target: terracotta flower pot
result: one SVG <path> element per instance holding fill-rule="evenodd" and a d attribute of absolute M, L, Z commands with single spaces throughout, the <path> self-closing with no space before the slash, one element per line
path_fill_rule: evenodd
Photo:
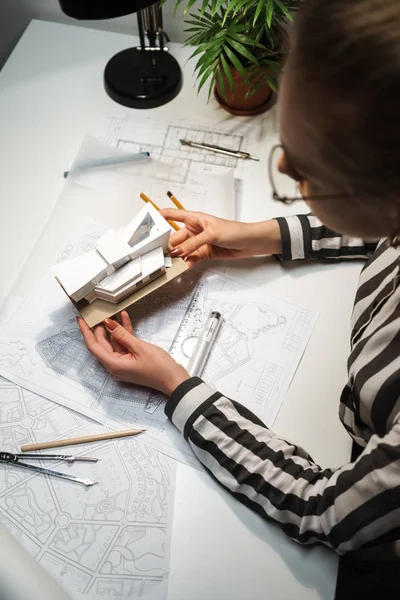
<path fill-rule="evenodd" d="M 246 97 L 249 87 L 249 85 L 235 67 L 230 66 L 230 70 L 234 81 L 234 91 L 231 90 L 225 74 L 222 75 L 226 93 L 226 97 L 223 94 L 217 78 L 215 88 L 215 96 L 217 100 L 224 109 L 233 114 L 241 114 L 246 115 L 257 114 L 266 110 L 269 106 L 273 92 L 269 85 L 266 81 L 260 85 L 254 93 L 247 98 Z M 265 74 L 268 75 L 268 70 L 265 68 Z"/>
<path fill-rule="evenodd" d="M 234 90 L 232 92 L 224 72 L 222 76 L 225 88 L 226 96 L 224 97 L 217 77 L 214 89 L 214 93 L 217 100 L 224 109 L 232 114 L 245 116 L 258 114 L 270 108 L 274 103 L 275 96 L 267 81 L 267 76 L 273 76 L 274 74 L 267 66 L 257 74 L 257 80 L 262 81 L 262 73 L 265 72 L 265 82 L 258 86 L 256 91 L 247 98 L 246 97 L 249 87 L 249 85 L 235 67 L 229 66 L 234 82 Z M 281 29 L 279 35 L 281 41 L 277 44 L 281 51 L 277 57 L 283 67 L 290 44 L 289 35 L 285 29 Z"/>

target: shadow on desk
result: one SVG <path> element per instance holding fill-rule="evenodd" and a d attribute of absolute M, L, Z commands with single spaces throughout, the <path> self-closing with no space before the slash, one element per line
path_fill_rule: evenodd
<path fill-rule="evenodd" d="M 245 527 L 249 533 L 259 539 L 266 547 L 266 569 L 271 568 L 268 559 L 268 553 L 277 555 L 286 569 L 298 583 L 298 596 L 279 596 L 280 599 L 286 598 L 313 598 L 317 597 L 321 600 L 333 600 L 337 568 L 337 557 L 333 551 L 321 545 L 303 546 L 293 541 L 274 524 L 263 519 L 257 514 L 242 504 L 221 487 L 210 473 L 208 485 L 213 486 L 213 491 L 223 497 L 226 506 Z M 278 596 L 270 595 L 271 600 L 275 600 Z M 276 565 L 276 561 L 270 561 Z"/>

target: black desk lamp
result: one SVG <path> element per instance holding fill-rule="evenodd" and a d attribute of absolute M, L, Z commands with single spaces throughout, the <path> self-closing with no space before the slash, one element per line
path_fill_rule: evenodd
<path fill-rule="evenodd" d="M 59 0 L 62 9 L 65 14 L 74 18 L 84 20 L 97 20 L 113 18 L 137 12 L 140 41 L 140 47 L 123 50 L 110 59 L 105 69 L 104 76 L 104 82 L 106 91 L 110 97 L 120 104 L 133 108 L 152 108 L 165 104 L 174 98 L 179 92 L 182 86 L 182 74 L 176 59 L 168 53 L 168 49 L 164 47 L 164 35 L 161 9 L 158 2 L 154 0 Z M 150 45 L 146 47 L 145 38 L 145 31 Z"/>

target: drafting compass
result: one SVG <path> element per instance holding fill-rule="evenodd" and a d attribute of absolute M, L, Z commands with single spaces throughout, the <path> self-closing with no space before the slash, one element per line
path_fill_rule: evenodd
<path fill-rule="evenodd" d="M 7 452 L 0 452 L 0 463 L 7 464 L 27 469 L 46 475 L 55 477 L 82 484 L 86 486 L 91 486 L 99 482 L 88 479 L 85 479 L 74 476 L 27 463 L 21 462 L 20 458 L 25 458 L 29 460 L 51 460 L 64 461 L 70 463 L 77 461 L 86 462 L 97 462 L 97 458 L 67 455 L 45 454 L 15 454 Z"/>

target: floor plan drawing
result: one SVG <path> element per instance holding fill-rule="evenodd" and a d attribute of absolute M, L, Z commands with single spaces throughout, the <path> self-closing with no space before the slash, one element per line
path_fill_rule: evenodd
<path fill-rule="evenodd" d="M 44 568 L 48 570 L 74 599 L 98 600 L 105 597 L 129 599 L 164 600 L 166 596 L 166 578 L 169 562 L 169 549 L 175 475 L 175 463 L 149 446 L 131 438 L 68 448 L 68 452 L 98 457 L 98 463 L 74 463 L 73 470 L 83 476 L 89 476 L 100 483 L 89 489 L 58 479 L 37 474 L 12 466 L 0 465 L 0 520 L 28 550 Z M 2 450 L 17 452 L 21 444 L 102 432 L 106 428 L 70 410 L 24 390 L 19 386 L 0 378 L 0 446 Z M 56 470 L 68 470 L 72 466 L 53 462 Z M 43 461 L 43 466 L 50 466 L 49 462 Z"/>
<path fill-rule="evenodd" d="M 134 209 L 137 213 L 143 206 L 143 201 L 140 195 L 143 191 L 161 208 L 175 207 L 166 192 L 171 189 L 177 198 L 181 198 L 186 210 L 203 210 L 222 218 L 234 219 L 236 212 L 236 189 L 235 170 L 229 167 L 230 161 L 225 161 L 223 165 L 211 163 L 208 155 L 204 161 L 188 159 L 189 155 L 181 156 L 182 150 L 173 150 L 174 157 L 166 154 L 162 146 L 152 147 L 152 136 L 156 136 L 155 144 L 163 144 L 156 123 L 149 122 L 144 131 L 140 126 L 140 118 L 135 123 L 134 133 L 136 137 L 123 141 L 116 137 L 113 148 L 102 139 L 88 135 L 84 138 L 69 173 L 67 183 L 62 193 L 74 196 L 81 194 L 83 204 L 85 195 L 80 188 L 84 188 L 102 196 L 113 198 L 113 203 L 122 202 L 124 213 Z M 138 158 L 139 154 L 146 147 L 151 156 Z M 143 142 L 135 142 L 141 134 Z M 179 143 L 176 139 L 174 144 Z"/>
<path fill-rule="evenodd" d="M 99 128 L 98 133 L 101 139 L 109 144 L 118 148 L 125 148 L 135 153 L 144 152 L 149 152 L 151 157 L 173 165 L 174 169 L 171 178 L 171 182 L 181 183 L 185 182 L 192 167 L 198 165 L 231 168 L 241 172 L 244 163 L 238 158 L 181 145 L 180 140 L 184 139 L 204 144 L 211 144 L 232 150 L 247 151 L 248 141 L 248 135 L 244 132 L 231 131 L 227 125 L 212 124 L 205 122 L 197 122 L 185 123 L 184 119 L 178 122 L 169 121 L 165 122 L 156 121 L 149 128 L 149 119 L 132 119 L 129 115 L 108 117 Z M 244 170 L 250 170 L 251 165 L 247 165 Z"/>

